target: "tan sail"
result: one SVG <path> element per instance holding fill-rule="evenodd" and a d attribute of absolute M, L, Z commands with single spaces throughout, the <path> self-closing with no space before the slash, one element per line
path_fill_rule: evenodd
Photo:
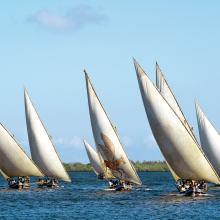
<path fill-rule="evenodd" d="M 208 119 L 204 113 L 201 108 L 197 103 L 196 105 L 196 109 L 198 125 L 200 138 L 202 148 L 218 174 L 219 176 L 220 174 L 220 136 L 218 132 L 212 124 Z"/>
<path fill-rule="evenodd" d="M 141 93 L 147 116 L 154 136 L 161 151 L 166 160 L 172 168 L 177 175 L 183 179 L 198 180 L 203 180 L 214 183 L 219 184 L 220 182 L 219 177 L 206 157 L 202 150 L 197 144 L 182 122 L 177 115 L 150 80 L 144 71 L 135 60 L 134 63 Z"/>
<path fill-rule="evenodd" d="M 27 155 L 20 146 L 14 138 L 6 129 L 1 123 L 0 125 L 0 166 L 2 171 L 10 177 L 21 176 L 39 176 L 39 177 L 43 176 L 43 175 L 36 165 L 33 162 Z"/>
<path fill-rule="evenodd" d="M 114 127 L 111 123 L 94 90 L 86 72 L 85 71 L 86 87 L 87 85 L 88 102 L 91 122 L 93 133 L 97 148 L 97 150 L 101 155 L 104 161 L 106 166 L 110 169 L 113 175 L 117 178 L 121 180 L 127 181 L 141 186 L 141 182 L 135 170 L 128 159 L 125 153 L 117 135 Z"/>
<path fill-rule="evenodd" d="M 35 109 L 26 90 L 24 92 L 25 107 L 26 119 L 27 128 L 29 143 L 31 151 L 32 158 L 45 175 L 45 176 L 58 178 L 62 180 L 67 182 L 71 182 L 70 178 L 65 169 L 57 153 L 49 135 L 48 134 Z"/>

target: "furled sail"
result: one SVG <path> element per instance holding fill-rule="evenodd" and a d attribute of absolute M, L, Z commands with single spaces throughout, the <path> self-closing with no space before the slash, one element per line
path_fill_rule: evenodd
<path fill-rule="evenodd" d="M 201 108 L 197 103 L 196 105 L 196 109 L 198 125 L 200 138 L 201 143 L 201 147 L 202 147 L 205 153 L 209 160 L 212 164 L 219 176 L 220 174 L 220 136 L 218 132 L 205 115 Z"/>
<path fill-rule="evenodd" d="M 0 125 L 0 166 L 2 171 L 10 177 L 19 176 L 43 176 L 43 175 L 36 165 L 33 162 L 27 155 L 20 146 L 14 138 L 6 129 L 1 123 Z"/>
<path fill-rule="evenodd" d="M 156 85 L 161 94 L 173 110 L 177 115 L 184 125 L 195 141 L 197 142 L 197 141 L 191 127 L 188 123 L 185 116 L 182 111 L 174 95 L 165 78 L 157 62 L 156 65 Z"/>
<path fill-rule="evenodd" d="M 71 181 L 62 163 L 48 134 L 34 107 L 26 90 L 24 92 L 25 107 L 26 119 L 27 128 L 29 143 L 31 151 L 32 158 L 34 161 L 46 176 L 51 177 L 55 177 L 60 179 L 64 181 L 70 182 Z"/>
<path fill-rule="evenodd" d="M 86 87 L 87 85 L 88 102 L 91 122 L 93 133 L 97 148 L 97 151 L 100 152 L 105 164 L 111 171 L 113 175 L 117 178 L 121 180 L 127 181 L 141 186 L 141 182 L 134 168 L 131 163 L 128 159 L 125 153 L 113 126 L 110 121 L 103 107 L 100 102 L 90 81 L 86 72 L 85 71 Z"/>
<path fill-rule="evenodd" d="M 153 134 L 162 153 L 168 163 L 172 168 L 177 175 L 183 179 L 199 180 L 203 180 L 214 183 L 219 184 L 220 182 L 218 175 L 206 157 L 202 150 L 197 144 L 193 138 L 175 112 L 170 106 L 164 98 L 150 80 L 144 71 L 136 61 L 134 61 L 136 71 L 140 89 L 142 97 L 146 112 Z"/>
<path fill-rule="evenodd" d="M 100 158 L 96 151 L 84 140 L 84 145 L 89 159 L 92 167 L 93 168 L 95 173 L 97 174 L 95 175 L 100 175 L 100 174 L 104 175 L 104 171 L 103 171 L 101 163 Z"/>

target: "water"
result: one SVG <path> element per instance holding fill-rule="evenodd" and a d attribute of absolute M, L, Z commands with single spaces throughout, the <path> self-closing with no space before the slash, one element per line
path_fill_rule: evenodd
<path fill-rule="evenodd" d="M 71 175 L 73 182 L 69 184 L 62 183 L 60 188 L 56 189 L 37 189 L 36 185 L 32 185 L 30 190 L 23 191 L 7 190 L 7 183 L 0 177 L 0 219 L 90 219 L 115 219 L 119 220 L 124 219 L 210 219 L 220 219 L 220 188 L 211 188 L 208 195 L 194 198 L 190 197 L 185 197 L 178 194 L 173 183 L 173 181 L 169 173 L 163 172 L 159 172 L 139 173 L 144 185 L 129 192 L 114 192 L 105 190 L 107 185 L 104 181 L 97 180 L 93 173 L 81 172 L 72 172 Z"/>

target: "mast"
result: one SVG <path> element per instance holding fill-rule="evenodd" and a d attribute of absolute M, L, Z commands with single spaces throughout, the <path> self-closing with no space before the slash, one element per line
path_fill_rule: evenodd
<path fill-rule="evenodd" d="M 130 182 L 141 186 L 141 182 L 135 170 L 128 159 L 125 153 L 118 137 L 115 131 L 115 127 L 113 126 L 104 109 L 96 93 L 85 70 L 85 74 L 86 84 L 87 89 L 88 101 L 90 116 L 93 133 L 96 144 L 97 150 L 101 155 L 104 161 L 106 166 L 110 169 L 113 175 L 117 178 L 121 180 Z"/>
<path fill-rule="evenodd" d="M 197 102 L 195 106 L 196 108 L 197 120 L 198 124 L 199 134 L 200 136 L 201 146 L 205 153 L 215 169 L 219 176 L 220 174 L 220 136 L 218 132 L 212 124 L 208 119 L 202 110 L 198 103 Z"/>
<path fill-rule="evenodd" d="M 216 183 L 216 184 L 220 183 L 219 177 L 206 157 L 203 151 L 197 144 L 175 112 L 170 106 L 164 98 L 150 80 L 144 71 L 138 63 L 134 59 L 135 70 L 136 68 L 137 77 L 143 101 L 144 105 L 151 129 L 159 147 L 163 155 L 168 163 L 172 168 L 177 175 L 183 179 L 195 180 L 204 180 L 210 182 Z"/>
<path fill-rule="evenodd" d="M 40 168 L 46 176 L 51 177 L 55 177 L 67 182 L 71 182 L 71 180 L 64 167 L 58 155 L 50 137 L 48 134 L 46 129 L 31 101 L 31 100 L 25 88 L 24 93 L 25 109 L 27 129 L 30 148 L 32 157 L 35 162 Z"/>
<path fill-rule="evenodd" d="M 7 174 L 8 177 L 23 176 L 37 176 L 42 177 L 43 175 L 42 173 L 29 157 L 27 155 L 15 139 L 6 129 L 1 123 L 0 126 L 0 166 L 3 173 Z"/>

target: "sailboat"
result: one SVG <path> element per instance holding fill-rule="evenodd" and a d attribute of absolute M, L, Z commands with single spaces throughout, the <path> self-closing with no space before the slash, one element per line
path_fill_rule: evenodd
<path fill-rule="evenodd" d="M 58 186 L 58 179 L 68 182 L 72 182 L 64 167 L 60 159 L 52 142 L 51 138 L 48 134 L 46 129 L 42 121 L 41 121 L 37 112 L 33 105 L 31 100 L 25 88 L 24 93 L 25 111 L 26 117 L 26 121 L 28 136 L 32 159 L 42 171 L 46 178 L 39 180 L 39 186 L 41 187 L 45 186 L 49 187 Z"/>
<path fill-rule="evenodd" d="M 134 63 L 138 81 L 145 109 L 152 132 L 159 147 L 164 157 L 177 176 L 179 176 L 184 183 L 185 184 L 185 180 L 190 188 L 187 193 L 193 194 L 200 191 L 200 187 L 202 192 L 207 190 L 205 181 L 219 184 L 220 180 L 218 175 L 206 156 L 187 127 L 185 122 L 181 118 L 166 99 L 148 77 L 136 60 L 134 60 Z"/>
<path fill-rule="evenodd" d="M 219 176 L 220 174 L 220 135 L 212 124 L 208 119 L 204 113 L 199 105 L 199 104 L 196 103 L 196 109 L 197 119 L 199 131 L 201 146 L 205 153 L 215 169 L 218 174 Z"/>
<path fill-rule="evenodd" d="M 115 178 L 114 177 L 110 169 L 106 166 L 104 161 L 100 153 L 95 151 L 84 139 L 84 143 L 86 150 L 87 154 L 89 158 L 89 159 L 94 171 L 100 180 L 101 179 L 110 180 L 110 179 Z"/>
<path fill-rule="evenodd" d="M 27 188 L 30 186 L 29 177 L 30 176 L 42 177 L 43 175 L 41 171 L 39 169 L 23 150 L 16 140 L 15 141 L 14 135 L 11 135 L 1 123 L 0 126 L 0 160 L 1 174 L 3 174 L 3 176 L 8 182 L 9 187 L 12 188 L 18 189 Z"/>
<path fill-rule="evenodd" d="M 170 105 L 171 107 L 172 105 L 173 110 L 177 112 L 181 118 L 185 121 L 189 128 L 190 128 L 190 127 L 187 122 L 184 115 L 181 110 L 181 109 L 174 96 L 163 74 L 160 68 L 158 63 L 156 61 L 156 86 L 159 91 Z M 177 182 L 182 179 L 174 172 L 174 171 L 168 163 L 166 160 L 166 162 L 168 167 L 175 181 L 176 182 Z M 190 130 L 192 129 L 188 129 Z"/>
<path fill-rule="evenodd" d="M 118 179 L 120 182 L 119 186 L 119 190 L 127 188 L 130 184 L 141 185 L 142 184 L 140 179 L 135 170 L 133 166 L 129 160 L 125 152 L 119 139 L 118 134 L 115 128 L 112 124 L 105 111 L 93 87 L 86 71 L 85 71 L 85 77 L 87 90 L 89 110 L 93 134 L 98 152 L 100 152 L 105 164 L 111 171 L 114 177 Z"/>

